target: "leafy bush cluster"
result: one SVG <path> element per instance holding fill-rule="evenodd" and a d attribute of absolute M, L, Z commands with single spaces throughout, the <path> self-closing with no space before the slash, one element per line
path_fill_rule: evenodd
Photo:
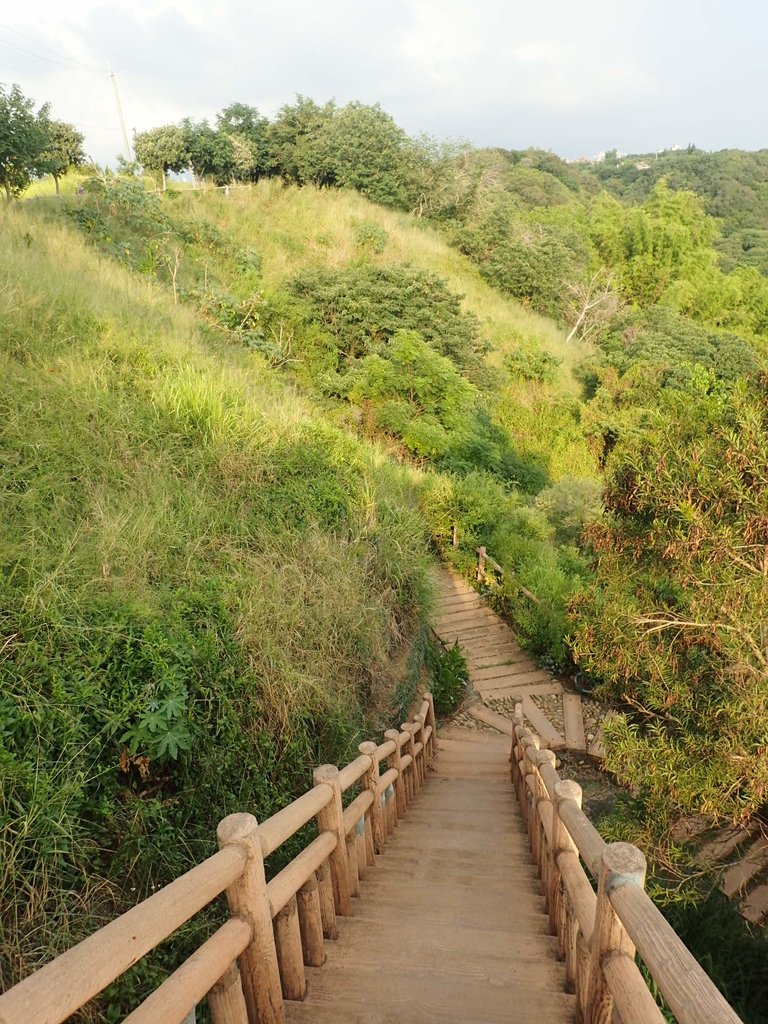
<path fill-rule="evenodd" d="M 604 691 L 632 711 L 610 725 L 608 765 L 622 781 L 641 790 L 651 819 L 662 832 L 672 816 L 693 811 L 736 820 L 754 813 L 768 801 L 766 675 L 764 628 L 766 613 L 765 561 L 768 496 L 764 469 L 768 432 L 767 382 L 762 378 L 754 387 L 742 383 L 696 396 L 669 391 L 641 434 L 626 438 L 609 457 L 606 502 L 609 518 L 590 534 L 598 557 L 596 581 L 574 606 L 575 649 L 584 666 L 604 680 Z"/>
<path fill-rule="evenodd" d="M 453 647 L 447 649 L 436 643 L 430 644 L 427 648 L 426 664 L 430 674 L 430 687 L 435 703 L 436 713 L 441 716 L 449 716 L 462 704 L 469 678 L 467 662 L 456 640 Z"/>

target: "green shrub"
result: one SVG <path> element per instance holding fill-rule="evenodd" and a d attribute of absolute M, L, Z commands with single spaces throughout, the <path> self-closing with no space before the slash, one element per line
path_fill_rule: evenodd
<path fill-rule="evenodd" d="M 335 338 L 340 355 L 348 360 L 380 351 L 399 330 L 417 331 L 436 351 L 462 365 L 470 362 L 485 350 L 479 336 L 479 326 L 475 317 L 462 311 L 460 297 L 449 290 L 444 280 L 432 273 L 403 265 L 385 267 L 365 265 L 340 270 L 316 269 L 301 271 L 290 284 L 291 292 L 305 302 L 311 316 Z"/>
<path fill-rule="evenodd" d="M 452 648 L 447 649 L 438 643 L 428 646 L 427 665 L 430 675 L 430 685 L 435 704 L 436 713 L 441 716 L 449 716 L 460 706 L 465 694 L 469 678 L 467 662 L 456 640 Z"/>

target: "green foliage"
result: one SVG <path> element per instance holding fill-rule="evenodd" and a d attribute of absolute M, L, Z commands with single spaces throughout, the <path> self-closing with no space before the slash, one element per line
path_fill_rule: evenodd
<path fill-rule="evenodd" d="M 84 137 L 73 125 L 57 120 L 50 120 L 47 127 L 47 141 L 46 146 L 37 163 L 36 170 L 37 174 L 51 174 L 54 178 L 57 195 L 59 191 L 59 179 L 70 169 L 83 165 L 86 159 L 83 147 Z"/>
<path fill-rule="evenodd" d="M 379 255 L 384 252 L 388 237 L 388 232 L 380 225 L 371 221 L 362 221 L 355 225 L 354 234 L 356 244 L 362 256 L 373 255 Z"/>
<path fill-rule="evenodd" d="M 0 403 L 5 423 L 0 442 L 0 540 L 0 721 L 0 826 L 6 839 L 1 876 L 3 988 L 213 852 L 216 824 L 224 814 L 245 809 L 266 817 L 307 787 L 313 764 L 345 760 L 361 739 L 399 714 L 406 681 L 387 675 L 391 657 L 408 638 L 419 648 L 427 585 L 426 528 L 408 475 L 325 421 L 282 386 L 251 351 L 222 344 L 157 284 L 100 257 L 63 221 L 32 205 L 9 213 L 0 226 L 6 261 L 0 286 Z M 105 247 L 141 238 L 137 225 L 178 231 L 166 205 L 129 184 L 102 189 L 79 206 Z M 118 1019 L 210 925 L 215 910 L 93 1007 L 92 1018 Z M 189 244 L 230 259 L 218 235 L 200 230 Z"/>
<path fill-rule="evenodd" d="M 522 349 L 516 349 L 504 354 L 504 365 L 512 377 L 519 379 L 544 383 L 554 383 L 558 375 L 558 369 L 562 361 L 545 350 L 526 351 Z"/>
<path fill-rule="evenodd" d="M 182 128 L 175 125 L 165 125 L 144 132 L 134 133 L 133 143 L 136 160 L 148 170 L 160 170 L 163 174 L 163 185 L 165 182 L 165 175 L 168 171 L 179 172 L 189 166 L 190 158 L 186 136 Z"/>
<path fill-rule="evenodd" d="M 8 90 L 0 83 L 0 185 L 5 191 L 7 201 L 23 192 L 45 159 L 44 155 L 49 144 L 49 104 L 45 104 L 35 113 L 33 100 L 24 96 L 16 83 Z"/>
<path fill-rule="evenodd" d="M 469 672 L 466 660 L 456 640 L 452 648 L 444 648 L 436 642 L 427 647 L 427 665 L 430 676 L 430 688 L 434 699 L 436 714 L 443 716 L 448 716 L 455 712 L 463 701 L 469 679 Z"/>
<path fill-rule="evenodd" d="M 564 292 L 568 280 L 582 276 L 589 257 L 588 249 L 578 237 L 554 224 L 546 225 L 532 216 L 524 215 L 508 197 L 498 199 L 482 218 L 461 228 L 456 235 L 456 245 L 479 265 L 482 276 L 496 287 L 531 305 L 537 311 L 558 318 L 562 316 Z"/>
<path fill-rule="evenodd" d="M 416 331 L 438 352 L 462 366 L 471 361 L 484 349 L 478 335 L 478 324 L 473 316 L 462 311 L 461 297 L 449 290 L 445 281 L 434 274 L 404 265 L 385 267 L 364 265 L 337 271 L 322 269 L 306 270 L 295 277 L 290 285 L 291 291 L 305 302 L 312 315 L 335 339 L 340 355 L 348 360 L 378 351 L 400 330 Z"/>
<path fill-rule="evenodd" d="M 602 510 L 601 494 L 602 490 L 600 483 L 591 479 L 579 479 L 566 476 L 538 493 L 534 503 L 536 508 L 544 514 L 554 530 L 554 535 L 558 543 L 564 544 L 577 545 L 581 542 L 584 528 L 599 518 Z"/>
<path fill-rule="evenodd" d="M 766 676 L 762 637 L 767 610 L 764 580 L 765 523 L 768 511 L 763 465 L 768 437 L 768 409 L 764 379 L 753 385 L 724 386 L 697 394 L 664 391 L 658 412 L 648 416 L 642 432 L 626 436 L 611 453 L 605 498 L 609 519 L 590 533 L 598 557 L 596 582 L 574 608 L 575 648 L 585 669 L 605 679 L 605 692 L 633 709 L 632 714 L 617 719 L 608 732 L 608 765 L 625 784 L 641 789 L 652 819 L 661 830 L 671 814 L 692 811 L 735 820 L 753 813 L 768 800 L 765 747 L 768 724 L 765 700 Z"/>
<path fill-rule="evenodd" d="M 664 180 L 660 180 L 642 205 L 628 208 L 605 195 L 595 201 L 589 218 L 589 230 L 600 257 L 613 272 L 625 297 L 631 302 L 641 306 L 649 306 L 658 302 L 672 285 L 714 265 L 715 257 L 712 244 L 719 234 L 715 221 L 705 213 L 700 199 L 692 192 L 671 190 Z"/>
<path fill-rule="evenodd" d="M 241 103 L 233 103 L 217 115 L 217 130 L 228 138 L 232 148 L 231 157 L 231 174 L 237 181 L 255 181 L 268 171 L 269 163 L 269 122 L 254 107 Z"/>

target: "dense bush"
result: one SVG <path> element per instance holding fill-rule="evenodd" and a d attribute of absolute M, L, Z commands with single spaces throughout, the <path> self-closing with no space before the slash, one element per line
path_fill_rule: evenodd
<path fill-rule="evenodd" d="M 575 648 L 584 667 L 605 679 L 604 693 L 632 708 L 631 714 L 617 718 L 608 731 L 608 765 L 621 781 L 642 790 L 655 825 L 663 831 L 671 815 L 693 811 L 735 820 L 753 813 L 768 801 L 766 678 L 763 625 L 768 614 L 765 565 L 768 489 L 764 471 L 768 437 L 768 389 L 764 378 L 755 386 L 742 384 L 697 395 L 666 391 L 661 406 L 641 435 L 627 436 L 611 454 L 605 501 L 609 517 L 589 533 L 597 556 L 595 583 L 574 607 Z"/>
<path fill-rule="evenodd" d="M 348 360 L 379 351 L 400 330 L 415 330 L 438 352 L 462 366 L 476 358 L 484 349 L 476 319 L 461 309 L 461 297 L 451 292 L 442 279 L 431 273 L 406 266 L 377 267 L 365 265 L 337 271 L 326 269 L 306 270 L 295 277 L 290 286 L 293 293 L 303 299 L 312 315 L 336 340 L 340 355 Z"/>

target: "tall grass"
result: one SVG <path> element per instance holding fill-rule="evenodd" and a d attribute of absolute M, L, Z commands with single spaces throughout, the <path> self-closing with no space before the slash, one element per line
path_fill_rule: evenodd
<path fill-rule="evenodd" d="M 309 783 L 312 763 L 344 758 L 365 733 L 398 718 L 419 658 L 397 676 L 389 665 L 408 640 L 419 650 L 424 610 L 429 602 L 426 531 L 408 471 L 388 463 L 377 450 L 339 431 L 274 375 L 257 355 L 219 343 L 164 288 L 101 257 L 61 221 L 34 204 L 5 211 L 0 219 L 0 681 L 0 822 L 1 986 L 8 984 L 213 850 L 216 820 L 235 809 L 267 815 Z M 93 1010 L 94 1019 L 114 1019 L 127 993 L 117 989 Z"/>

